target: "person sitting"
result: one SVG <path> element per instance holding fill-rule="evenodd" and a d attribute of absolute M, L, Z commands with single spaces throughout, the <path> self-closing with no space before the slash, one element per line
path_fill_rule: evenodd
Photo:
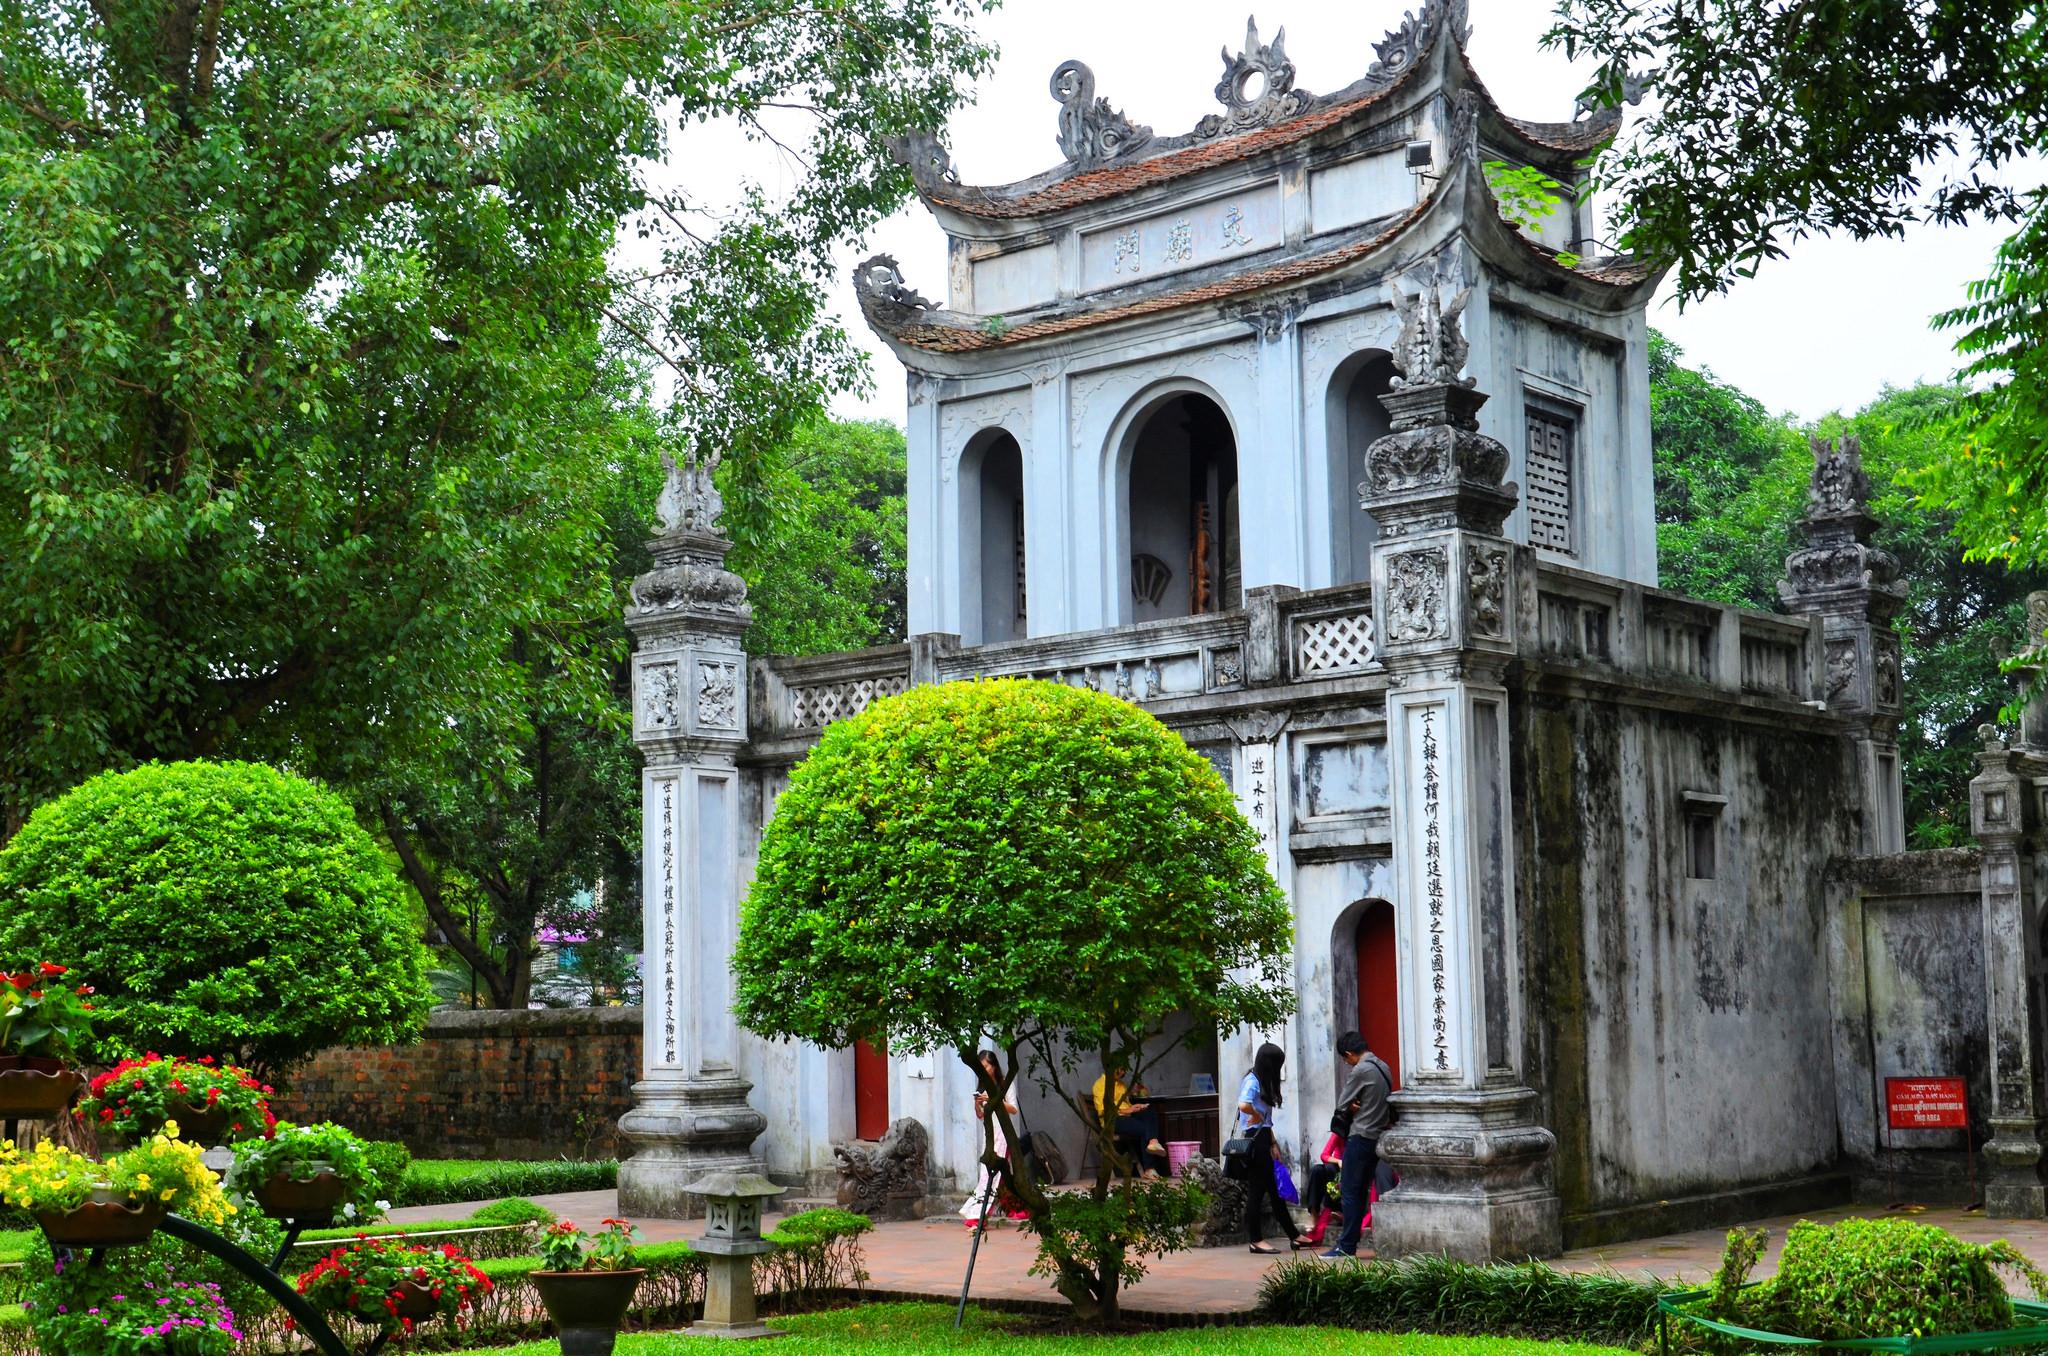
<path fill-rule="evenodd" d="M 1119 1067 L 1098 1078 L 1093 1087 L 1093 1100 L 1097 1116 L 1104 1125 L 1111 1125 L 1116 1152 L 1137 1161 L 1143 1178 L 1154 1179 L 1163 1174 L 1168 1164 L 1166 1149 L 1161 1142 L 1157 1111 L 1148 1103 L 1134 1100 L 1134 1095 L 1143 1095 L 1143 1088 L 1131 1089 L 1124 1082 L 1126 1071 Z"/>
<path fill-rule="evenodd" d="M 1339 1118 L 1333 1117 L 1332 1131 L 1326 1139 L 1316 1164 L 1310 1171 L 1302 1203 L 1312 1220 L 1311 1228 L 1304 1237 L 1307 1244 L 1322 1245 L 1329 1224 L 1337 1211 L 1329 1189 L 1340 1181 L 1345 1132 L 1337 1128 Z"/>

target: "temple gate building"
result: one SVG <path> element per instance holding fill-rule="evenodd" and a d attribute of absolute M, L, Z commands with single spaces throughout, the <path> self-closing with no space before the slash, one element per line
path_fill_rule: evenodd
<path fill-rule="evenodd" d="M 767 1044 L 735 1029 L 726 963 L 758 839 L 780 788 L 826 724 L 913 684 L 1017 673 L 1093 687 L 1141 704 L 1214 762 L 1259 832 L 1295 913 L 1297 1013 L 1283 1032 L 1202 1032 L 1148 1080 L 1176 1139 L 1225 1137 L 1229 1097 L 1261 1038 L 1285 1044 L 1291 1086 L 1278 1135 L 1299 1164 L 1321 1140 L 1335 1090 L 1335 1035 L 1357 1025 L 1398 1072 L 1400 1119 L 1381 1147 L 1405 1177 L 1375 1217 L 1377 1250 L 1496 1257 L 1840 1200 L 1913 1147 L 1936 1180 L 1958 1176 L 1955 1138 L 1887 1139 L 1875 1119 L 1888 1064 L 1923 1058 L 1889 1001 L 1954 997 L 1957 1049 L 2004 1021 L 2012 1048 L 1969 1072 L 1974 1097 L 2005 1125 L 2007 1205 L 2039 1212 L 2037 936 L 1975 928 L 1993 905 L 2026 920 L 2048 886 L 2037 834 L 2048 805 L 2048 750 L 1996 749 L 2003 872 L 1976 858 L 1904 859 L 1896 731 L 1901 709 L 1896 563 L 1875 548 L 1855 446 L 1820 447 L 1803 547 L 1788 560 L 1784 616 L 1687 599 L 1658 589 L 1644 312 L 1658 275 L 1637 261 L 1596 254 L 1586 202 L 1523 228 L 1503 219 L 1488 173 L 1527 166 L 1575 189 L 1620 112 L 1530 122 L 1498 108 L 1466 58 L 1463 4 L 1435 0 L 1380 43 L 1363 79 L 1330 95 L 1298 90 L 1281 34 L 1225 52 L 1218 111 L 1184 136 L 1160 136 L 1117 111 L 1079 61 L 1053 73 L 1061 166 L 1020 184 L 968 187 L 935 140 L 900 148 L 950 245 L 939 301 L 921 295 L 886 256 L 859 267 L 862 309 L 906 367 L 910 482 L 909 643 L 846 654 L 748 662 L 744 589 L 727 571 L 708 472 L 671 467 L 655 570 L 634 585 L 635 731 L 646 753 L 647 1077 L 622 1128 L 641 1148 L 621 1172 L 627 1211 L 681 1212 L 680 1184 L 713 1167 L 755 1165 L 796 1184 L 831 1177 L 834 1146 L 911 1116 L 930 1129 L 934 1193 L 965 1191 L 980 1147 L 967 1071 L 951 1061 Z M 1888 899 L 1909 898 L 1954 939 L 1942 974 L 1912 970 Z M 1082 1155 L 1074 1118 L 1027 1094 L 1024 1118 Z"/>

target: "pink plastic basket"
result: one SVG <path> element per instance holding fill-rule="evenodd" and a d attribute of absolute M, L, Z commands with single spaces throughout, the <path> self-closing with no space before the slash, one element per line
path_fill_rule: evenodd
<path fill-rule="evenodd" d="M 1170 1172 L 1173 1177 L 1181 1177 L 1186 1164 L 1193 1159 L 1200 1156 L 1202 1146 L 1200 1141 L 1169 1141 L 1166 1145 Z"/>

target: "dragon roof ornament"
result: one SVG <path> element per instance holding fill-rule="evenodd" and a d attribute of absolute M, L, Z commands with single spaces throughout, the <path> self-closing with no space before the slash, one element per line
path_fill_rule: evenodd
<path fill-rule="evenodd" d="M 1090 67 L 1079 60 L 1067 60 L 1056 69 L 1050 80 L 1050 93 L 1062 105 L 1058 125 L 1058 145 L 1069 160 L 1083 166 L 1098 165 L 1141 149 L 1153 140 L 1152 128 L 1135 123 L 1095 94 L 1095 77 Z"/>

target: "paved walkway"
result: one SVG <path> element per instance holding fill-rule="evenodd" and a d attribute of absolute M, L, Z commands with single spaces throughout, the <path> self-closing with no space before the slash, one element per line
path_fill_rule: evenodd
<path fill-rule="evenodd" d="M 1181 1253 L 1151 1262 L 1145 1279 L 1125 1297 L 1126 1309 L 1157 1314 L 1223 1315 L 1248 1311 L 1255 1303 L 1261 1276 L 1280 1259 L 1258 1257 L 1241 1246 Z M 957 1295 L 968 1257 L 971 1236 L 956 1216 L 878 1225 L 864 1248 L 873 1290 L 951 1300 Z M 1705 1230 L 1574 1251 L 1553 1264 L 1570 1271 L 1613 1270 L 1622 1274 L 1675 1281 L 1704 1281 L 1718 1262 L 1726 1230 Z M 1804 1217 L 1829 1222 L 1861 1215 L 1900 1214 L 1939 1226 L 1971 1241 L 2010 1240 L 2038 1264 L 2048 1267 L 2048 1221 L 1995 1221 L 1956 1208 L 1843 1207 L 1758 1221 L 1772 1235 L 1759 1275 L 1773 1269 L 1786 1227 Z M 1036 1251 L 1030 1238 L 1011 1225 L 989 1231 L 977 1261 L 973 1294 L 979 1300 L 1041 1302 L 1057 1299 L 1045 1281 L 1026 1274 Z M 616 1213 L 616 1192 L 602 1191 L 542 1196 L 535 1199 L 561 1216 L 588 1225 Z M 691 1237 L 701 1232 L 701 1221 L 635 1220 L 648 1242 Z M 464 1217 L 475 1204 L 399 1209 L 391 1217 L 400 1221 Z"/>

